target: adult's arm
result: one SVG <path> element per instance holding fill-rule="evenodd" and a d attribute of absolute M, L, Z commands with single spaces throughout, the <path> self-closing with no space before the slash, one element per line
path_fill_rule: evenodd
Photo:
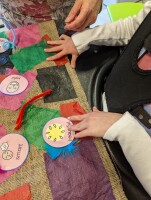
<path fill-rule="evenodd" d="M 100 45 L 113 46 L 122 46 L 128 44 L 129 41 L 144 19 L 151 10 L 151 1 L 148 1 L 148 2 L 144 4 L 144 8 L 136 15 L 132 17 L 129 17 L 123 20 L 122 19 L 116 22 L 107 23 L 107 24 L 93 28 L 94 29 L 87 29 L 81 33 L 77 33 L 72 36 L 72 39 L 77 49 L 79 54 L 80 54 L 88 49 L 90 44 Z"/>

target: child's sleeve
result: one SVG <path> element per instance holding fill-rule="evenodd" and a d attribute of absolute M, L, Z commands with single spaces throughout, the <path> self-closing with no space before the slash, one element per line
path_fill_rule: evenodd
<path fill-rule="evenodd" d="M 110 127 L 106 133 L 105 132 L 104 139 L 106 139 L 112 141 L 117 141 L 119 142 L 124 154 L 126 158 L 130 164 L 135 174 L 138 179 L 150 196 L 151 196 L 151 138 L 149 135 L 141 125 L 127 112 L 123 115 L 123 117 Z"/>
<path fill-rule="evenodd" d="M 110 23 L 108 23 L 104 25 L 96 27 L 92 29 L 87 29 L 80 33 L 77 33 L 72 36 L 72 39 L 79 53 L 80 54 L 88 49 L 90 44 L 100 45 L 113 46 L 122 46 L 127 44 L 139 26 L 147 15 L 151 9 L 151 1 L 148 1 L 144 6 L 144 8 L 140 11 L 138 15 L 136 15 L 133 17 L 129 17 L 123 20 L 122 19 L 116 22 Z"/>

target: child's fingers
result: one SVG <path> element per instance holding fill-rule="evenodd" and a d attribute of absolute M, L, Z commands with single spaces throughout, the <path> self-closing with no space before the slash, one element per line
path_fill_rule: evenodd
<path fill-rule="evenodd" d="M 69 38 L 69 36 L 62 34 L 60 37 L 61 40 L 64 40 Z"/>
<path fill-rule="evenodd" d="M 87 116 L 89 114 L 84 114 L 82 115 L 77 115 L 68 117 L 69 120 L 74 121 L 80 121 L 84 120 Z"/>
<path fill-rule="evenodd" d="M 62 50 L 62 46 L 55 46 L 55 47 L 44 49 L 45 52 L 57 52 Z"/>
<path fill-rule="evenodd" d="M 88 130 L 86 129 L 82 131 L 76 134 L 75 133 L 75 138 L 81 138 L 86 137 L 91 135 L 88 135 Z"/>
<path fill-rule="evenodd" d="M 58 40 L 54 41 L 47 41 L 47 44 L 54 45 L 60 45 L 64 43 L 64 41 L 62 40 Z"/>
<path fill-rule="evenodd" d="M 64 56 L 65 55 L 67 55 L 63 52 L 65 51 L 62 51 L 53 56 L 47 58 L 48 61 L 53 61 L 58 59 Z"/>
<path fill-rule="evenodd" d="M 76 61 L 78 56 L 76 55 L 72 55 L 71 65 L 73 69 L 74 68 L 76 67 Z"/>

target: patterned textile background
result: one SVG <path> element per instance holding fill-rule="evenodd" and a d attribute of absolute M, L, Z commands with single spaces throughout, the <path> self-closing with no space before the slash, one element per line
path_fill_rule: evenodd
<path fill-rule="evenodd" d="M 72 84 L 66 90 L 65 96 L 61 93 L 58 97 L 59 101 L 56 101 L 55 97 L 47 99 L 41 98 L 33 102 L 31 106 L 28 107 L 25 114 L 23 124 L 20 129 L 16 132 L 30 138 L 30 151 L 27 159 L 23 165 L 18 169 L 5 173 L 0 171 L 0 199 L 5 200 L 5 193 L 12 200 L 52 200 L 93 200 L 112 200 L 114 199 L 123 200 L 127 199 L 123 191 L 121 183 L 103 143 L 101 139 L 87 140 L 78 143 L 79 147 L 79 151 L 72 157 L 65 158 L 60 157 L 56 160 L 52 160 L 41 146 L 41 141 L 39 138 L 38 131 L 48 119 L 49 114 L 52 116 L 59 116 L 60 104 L 69 103 L 75 101 L 80 104 L 85 111 L 91 111 L 83 89 L 81 85 L 75 70 L 71 68 L 71 67 L 68 61 L 64 66 L 56 66 L 56 62 L 43 61 L 31 69 L 32 74 L 34 73 L 38 74 L 37 79 L 35 79 L 27 93 L 26 98 L 22 101 L 26 102 L 36 95 L 41 94 L 44 89 L 50 88 L 52 83 L 55 91 L 55 81 L 52 77 L 54 72 L 56 77 L 63 76 L 67 76 L 66 84 Z M 0 110 L 0 136 L 5 134 L 14 132 L 14 129 L 19 112 L 21 108 L 15 111 L 2 108 Z M 28 18 L 26 22 L 18 15 L 18 9 L 22 9 L 23 12 L 28 12 L 34 14 L 36 17 L 36 10 L 34 10 L 34 1 L 24 1 L 27 3 L 20 4 L 19 8 L 15 6 L 14 1 L 5 1 L 4 6 L 8 4 L 9 9 L 16 9 L 16 16 L 12 17 L 16 19 L 16 23 L 28 23 Z M 58 39 L 58 34 L 54 21 L 46 21 L 38 24 L 41 39 L 46 33 L 53 40 Z M 64 1 L 59 0 L 57 6 L 58 8 L 63 2 L 63 5 L 69 5 Z M 28 9 L 28 4 L 33 4 L 33 11 Z M 42 81 L 45 75 L 48 80 L 48 84 Z M 61 87 L 62 82 L 61 82 L 57 92 L 62 92 Z M 53 110 L 57 110 L 54 115 L 52 115 Z M 71 93 L 67 99 L 66 97 L 71 90 Z M 38 130 L 32 133 L 32 129 Z M 45 3 L 51 5 L 47 0 Z M 18 198 L 16 194 L 21 194 Z M 42 82 L 44 85 L 39 86 Z M 61 73 L 58 72 L 60 68 Z M 52 79 L 50 82 L 48 78 Z M 22 196 L 24 194 L 24 190 L 26 195 Z M 55 10 L 57 8 L 51 8 Z M 33 137 L 37 139 L 35 141 Z M 57 79 L 61 81 L 60 78 Z"/>

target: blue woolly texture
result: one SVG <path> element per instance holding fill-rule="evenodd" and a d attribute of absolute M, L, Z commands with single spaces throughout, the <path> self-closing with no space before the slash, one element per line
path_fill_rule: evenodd
<path fill-rule="evenodd" d="M 60 156 L 66 157 L 73 154 L 77 152 L 77 146 L 74 145 L 76 144 L 78 140 L 75 140 L 73 141 L 68 145 L 67 146 L 58 148 L 51 146 L 47 144 L 46 145 L 46 150 L 50 157 L 54 160 Z"/>

